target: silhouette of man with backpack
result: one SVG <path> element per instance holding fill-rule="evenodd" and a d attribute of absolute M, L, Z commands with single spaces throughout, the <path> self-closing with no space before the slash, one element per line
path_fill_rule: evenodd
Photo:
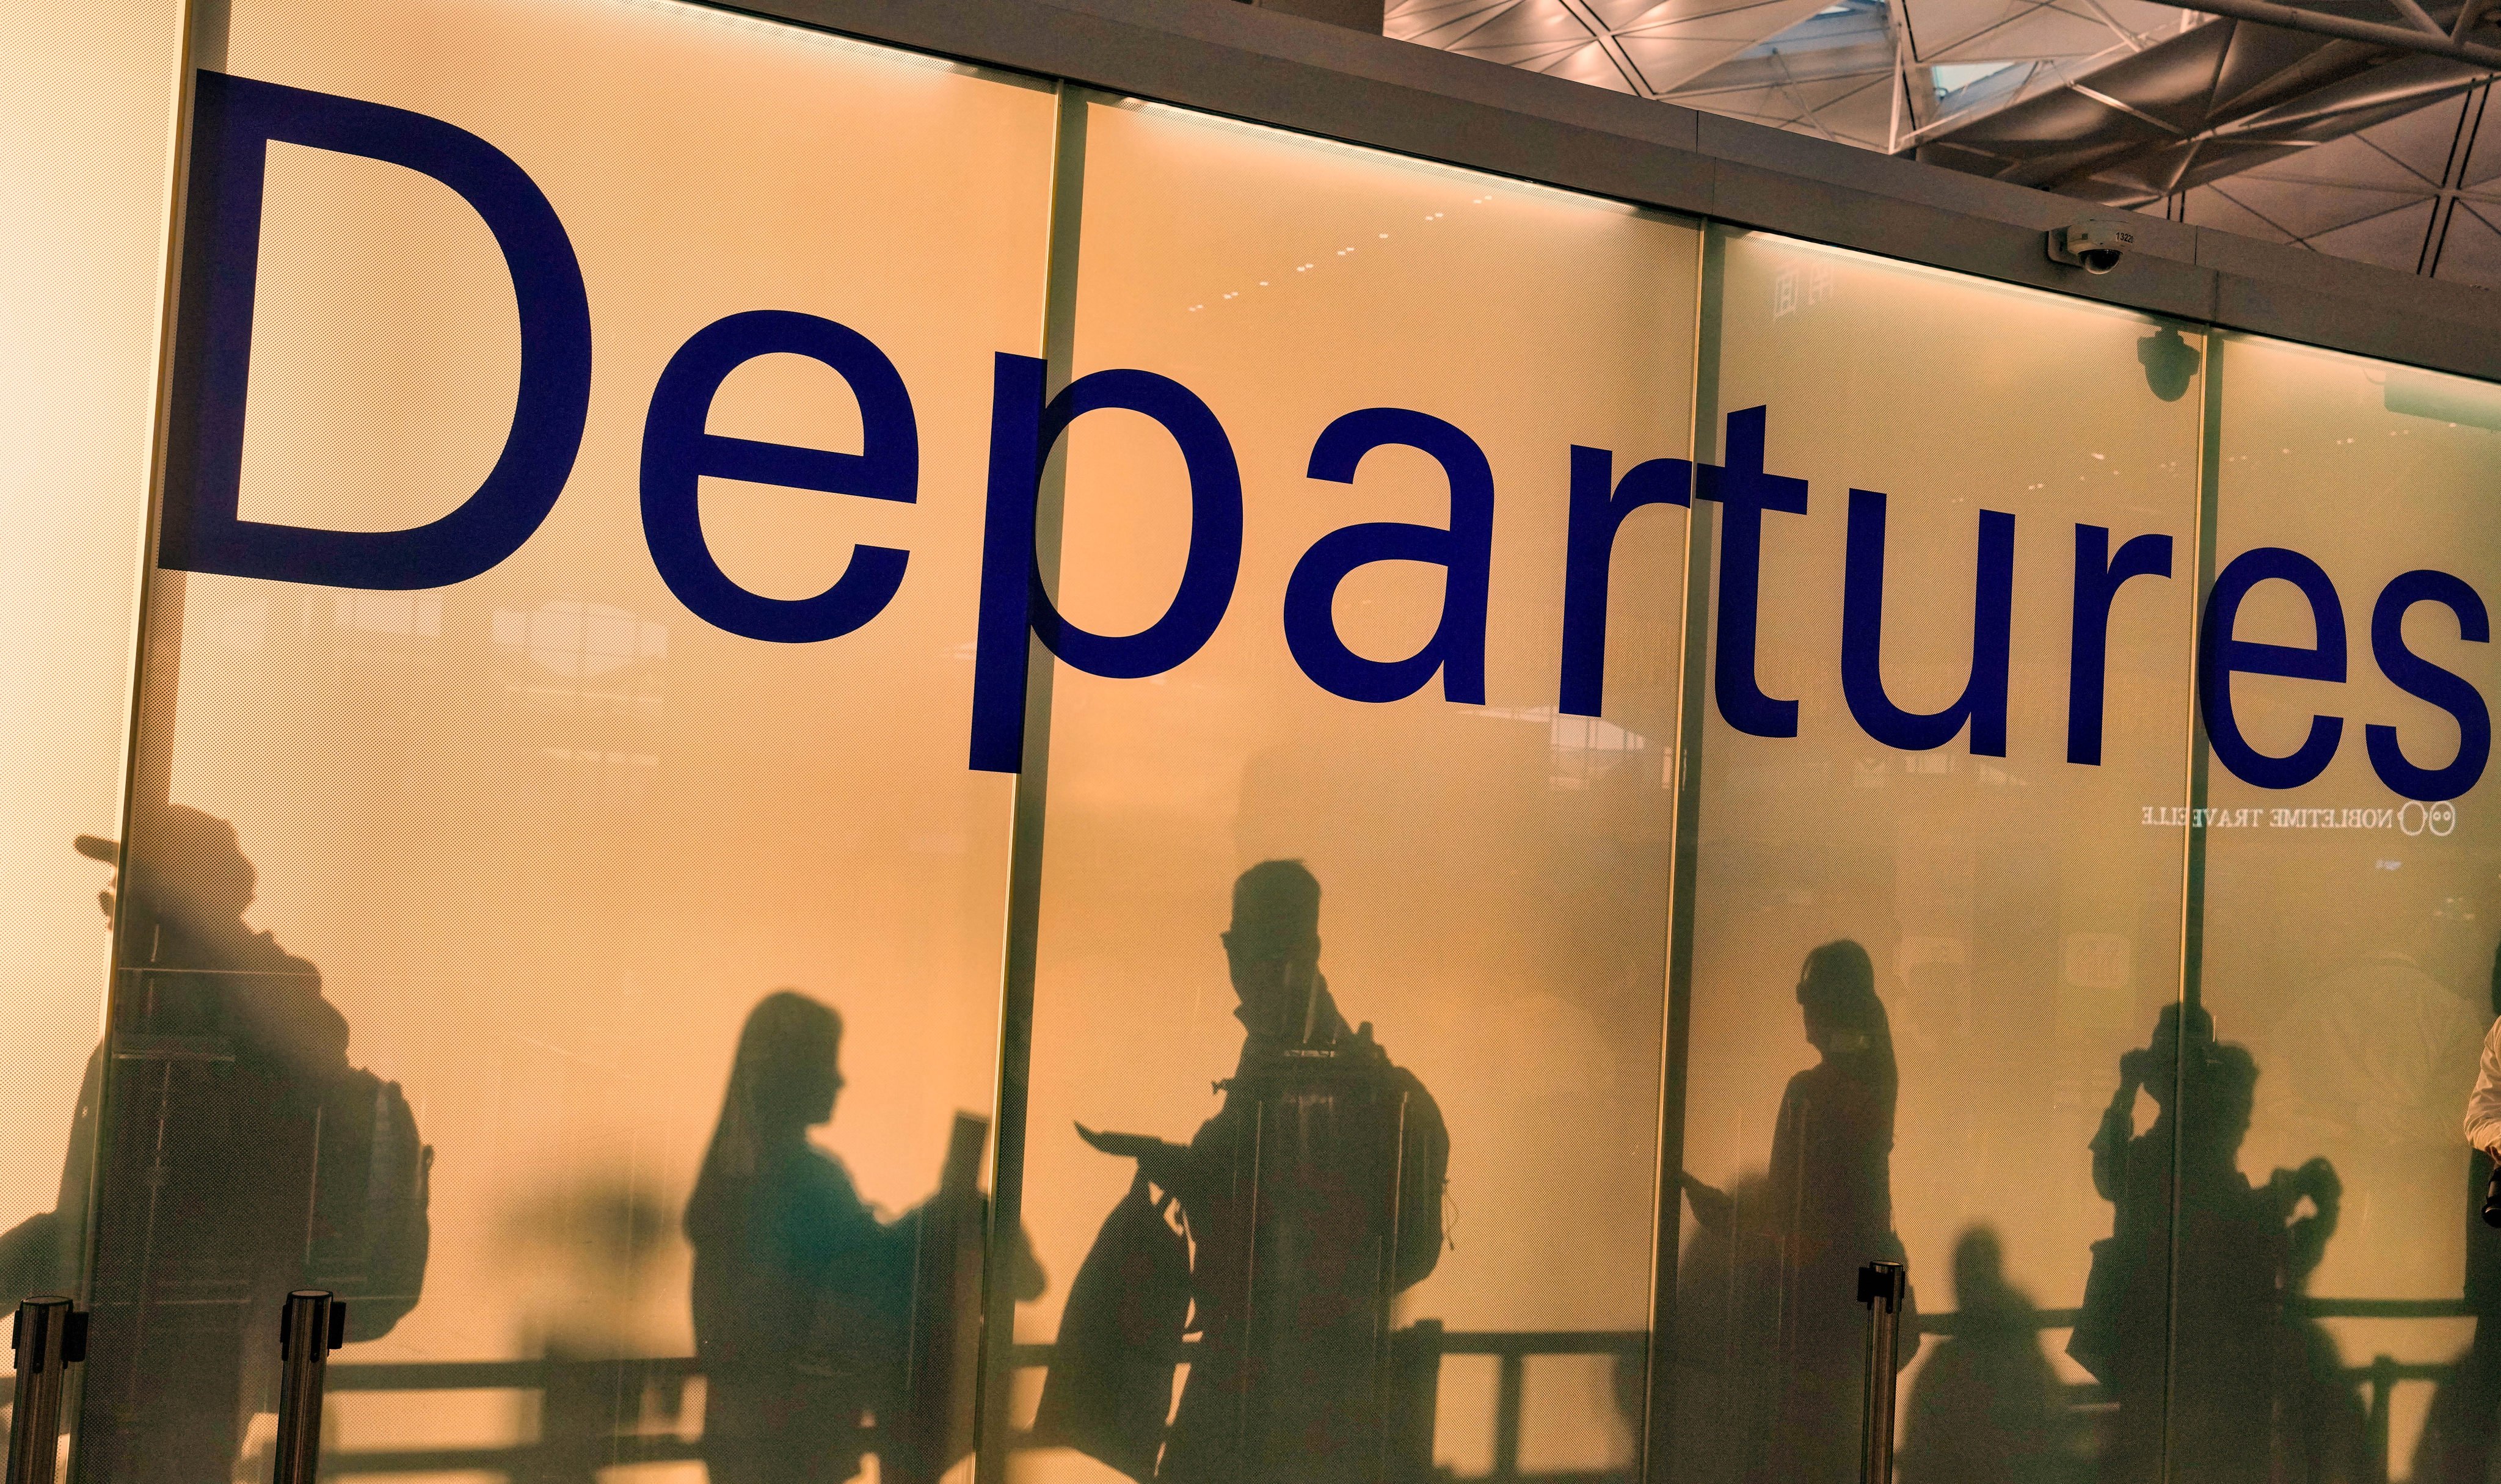
<path fill-rule="evenodd" d="M 1392 1063 L 1365 1025 L 1350 1028 L 1317 970 L 1319 883 L 1298 860 L 1254 865 L 1236 881 L 1224 949 L 1247 1038 L 1221 1106 L 1185 1146 L 1144 1136 L 1079 1133 L 1099 1150 L 1139 1160 L 1141 1180 L 1176 1198 L 1193 1250 L 1184 1270 L 1196 1343 L 1176 1416 L 1159 1448 L 1124 1418 L 1155 1427 L 1169 1399 L 1173 1336 L 1146 1336 L 1138 1360 L 1160 1356 L 1161 1399 L 1154 1397 L 1156 1365 L 1124 1364 L 1119 1354 L 1082 1353 L 1079 1336 L 1117 1335 L 1083 1314 L 1086 1273 L 1076 1280 L 1036 1428 L 1139 1477 L 1190 1484 L 1372 1484 L 1397 1473 L 1430 1439 L 1406 1436 L 1391 1322 L 1394 1296 L 1431 1273 L 1439 1256 L 1450 1139 L 1439 1108 L 1417 1076 Z M 1139 1294 L 1104 1298 L 1180 1317 Z M 1139 1392 L 1142 1408 L 1100 1392 Z M 1088 1267 L 1111 1271 L 1100 1244 Z M 1117 1210 L 1106 1237 L 1130 1226 Z"/>
<path fill-rule="evenodd" d="M 99 899 L 117 928 L 116 978 L 105 1040 L 91 1058 L 72 1128 L 58 1206 L 0 1237 L 0 1276 L 21 1290 L 74 1291 L 83 1237 L 92 1219 L 91 1331 L 83 1407 L 87 1478 L 194 1484 L 231 1477 L 250 1415 L 274 1408 L 278 1317 L 288 1290 L 323 1286 L 349 1300 L 349 1340 L 377 1338 L 417 1303 L 426 1257 L 429 1148 L 420 1143 L 402 1090 L 348 1063 L 348 1021 L 322 995 L 318 970 L 244 923 L 257 880 L 230 823 L 183 805 L 148 816 L 126 856 L 114 841 L 80 836 L 77 849 L 126 874 Z"/>

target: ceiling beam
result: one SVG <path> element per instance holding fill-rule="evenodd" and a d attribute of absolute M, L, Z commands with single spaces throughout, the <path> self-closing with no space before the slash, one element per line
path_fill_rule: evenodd
<path fill-rule="evenodd" d="M 2446 37 L 2450 34 L 2436 22 L 2422 8 L 2418 0 L 2390 0 L 2391 5 L 2418 30 L 2429 35 Z"/>
<path fill-rule="evenodd" d="M 2165 0 L 2186 10 L 2447 58 L 2501 72 L 2501 49 L 2427 33 L 2411 27 L 2355 19 L 2265 0 Z"/>

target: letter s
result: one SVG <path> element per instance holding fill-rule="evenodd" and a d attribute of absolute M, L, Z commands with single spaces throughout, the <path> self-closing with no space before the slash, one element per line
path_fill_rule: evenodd
<path fill-rule="evenodd" d="M 2458 750 L 2450 762 L 2438 768 L 2419 768 L 2405 757 L 2393 727 L 2373 723 L 2364 728 L 2369 762 L 2384 783 L 2401 796 L 2427 804 L 2455 799 L 2475 787 L 2490 757 L 2491 716 L 2480 693 L 2465 679 L 2409 650 L 2402 634 L 2405 612 L 2418 603 L 2447 606 L 2457 616 L 2461 641 L 2487 643 L 2490 633 L 2488 615 L 2480 595 L 2460 577 L 2431 569 L 2404 572 L 2386 585 L 2374 606 L 2371 640 L 2376 660 L 2385 676 L 2402 690 L 2450 713 L 2460 730 Z"/>

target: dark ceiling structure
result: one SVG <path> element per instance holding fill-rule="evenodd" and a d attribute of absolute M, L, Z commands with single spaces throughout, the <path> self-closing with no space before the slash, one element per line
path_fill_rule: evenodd
<path fill-rule="evenodd" d="M 2461 0 L 2197 0 L 2197 9 L 2118 0 L 1390 0 L 1387 35 L 1993 178 L 2441 279 L 2501 287 L 2501 111 L 2485 108 L 2501 53 L 2501 8 Z"/>

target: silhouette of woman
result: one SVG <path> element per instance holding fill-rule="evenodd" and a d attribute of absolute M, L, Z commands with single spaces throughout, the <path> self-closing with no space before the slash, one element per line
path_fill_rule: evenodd
<path fill-rule="evenodd" d="M 860 1471 L 871 1415 L 892 1410 L 910 1304 L 915 1222 L 881 1223 L 858 1195 L 843 1164 L 808 1141 L 807 1129 L 830 1121 L 844 1080 L 838 1068 L 842 1023 L 835 1010 L 800 994 L 781 990 L 752 1009 L 741 1035 L 720 1118 L 684 1215 L 684 1230 L 694 1248 L 692 1304 L 698 1365 L 707 1379 L 702 1449 L 713 1484 L 838 1484 Z"/>
<path fill-rule="evenodd" d="M 1782 1240 L 1780 1377 L 1774 1477 L 1800 1481 L 1845 1481 L 1857 1474 L 1866 1318 L 1854 1301 L 1856 1270 L 1869 1261 L 1901 1259 L 1902 1248 L 1892 1229 L 1889 1174 L 1899 1079 L 1886 1011 L 1875 991 L 1872 961 L 1859 943 L 1843 939 L 1811 951 L 1796 989 L 1807 1039 L 1822 1056 L 1818 1064 L 1790 1078 L 1776 1123 L 1768 1177 L 1769 1214 Z"/>
<path fill-rule="evenodd" d="M 1796 991 L 1808 1041 L 1821 1054 L 1819 1063 L 1790 1078 L 1781 1104 L 1763 1193 L 1755 1210 L 1740 1211 L 1725 1194 L 1684 1177 L 1699 1218 L 1706 1228 L 1742 1220 L 1756 1230 L 1739 1237 L 1740 1251 L 1758 1255 L 1745 1262 L 1741 1312 L 1775 1318 L 1769 1361 L 1773 1382 L 1760 1399 L 1765 1413 L 1748 1426 L 1755 1435 L 1749 1476 L 1781 1484 L 1841 1484 L 1857 1476 L 1866 1320 L 1854 1300 L 1856 1270 L 1871 1260 L 1903 1260 L 1902 1247 L 1892 1229 L 1889 1175 L 1898 1078 L 1886 1009 L 1875 992 L 1872 961 L 1861 944 L 1843 939 L 1809 953 Z M 1906 1331 L 1916 1336 L 1915 1320 L 1906 1311 Z"/>

